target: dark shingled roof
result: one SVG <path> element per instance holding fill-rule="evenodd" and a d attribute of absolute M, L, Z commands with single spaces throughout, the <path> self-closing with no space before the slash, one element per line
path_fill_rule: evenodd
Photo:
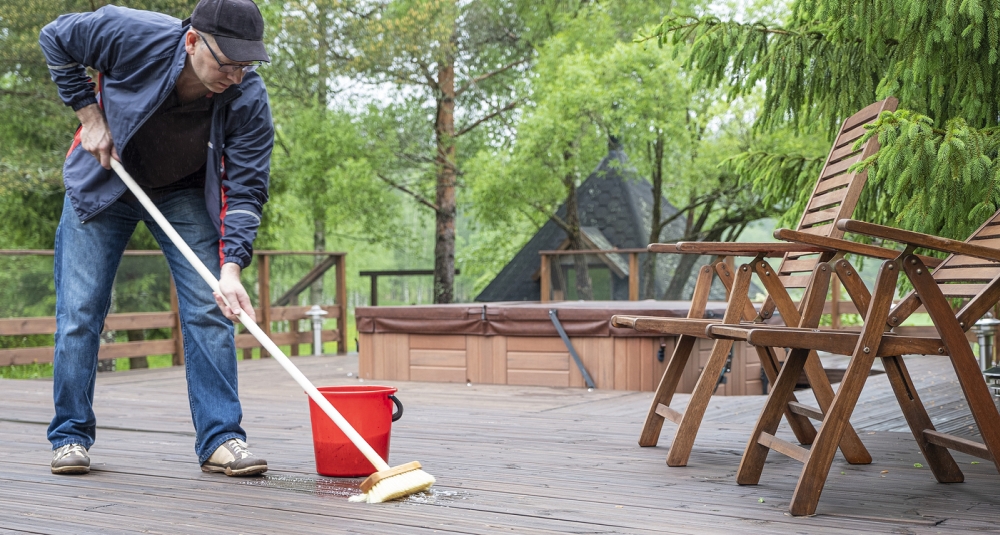
<path fill-rule="evenodd" d="M 651 226 L 652 191 L 649 182 L 638 176 L 620 147 L 611 142 L 608 154 L 577 190 L 581 227 L 595 227 L 614 248 L 646 248 Z M 481 302 L 514 301 L 538 301 L 540 297 L 540 281 L 532 279 L 540 267 L 539 251 L 558 249 L 567 238 L 565 232 L 550 219 L 541 228 L 475 299 Z M 661 255 L 657 260 L 656 296 L 660 296 L 665 289 L 678 259 L 678 255 Z M 684 223 L 679 219 L 671 223 L 661 234 L 662 241 L 678 240 L 683 235 Z M 613 299 L 628 299 L 627 282 L 612 274 Z M 675 214 L 679 210 L 664 198 L 662 204 L 663 218 Z M 712 297 L 726 299 L 719 284 L 719 289 L 713 288 Z M 566 208 L 564 204 L 556 212 L 561 217 L 565 217 Z M 688 285 L 693 287 L 693 276 Z M 698 274 L 696 268 L 691 275 Z"/>

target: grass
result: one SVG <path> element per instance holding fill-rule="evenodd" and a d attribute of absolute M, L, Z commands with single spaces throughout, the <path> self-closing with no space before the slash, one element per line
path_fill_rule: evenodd
<path fill-rule="evenodd" d="M 33 364 L 17 365 L 0 367 L 0 378 L 7 379 L 34 379 L 52 377 L 53 371 L 52 372 L 53 365 L 50 363 L 31 363 Z"/>

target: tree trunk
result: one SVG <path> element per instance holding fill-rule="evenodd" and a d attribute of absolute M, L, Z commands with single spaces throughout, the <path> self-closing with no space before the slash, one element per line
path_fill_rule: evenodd
<path fill-rule="evenodd" d="M 325 220 L 320 217 L 314 217 L 314 252 L 322 252 L 326 250 L 325 233 Z M 322 304 L 323 288 L 323 278 L 319 277 L 310 287 L 309 302 L 306 304 L 313 305 Z M 316 255 L 314 258 L 314 265 L 321 263 L 326 257 L 322 255 Z"/>
<path fill-rule="evenodd" d="M 566 210 L 567 237 L 569 238 L 569 250 L 582 250 L 587 249 L 583 241 L 581 232 L 575 177 L 569 172 L 564 178 L 564 182 L 567 191 Z M 575 283 L 578 299 L 593 300 L 592 282 L 589 273 L 586 255 L 574 255 Z M 571 157 L 567 154 L 563 158 L 567 160 Z"/>
<path fill-rule="evenodd" d="M 699 256 L 695 255 L 682 255 L 668 287 L 664 293 L 663 300 L 677 300 L 684 299 L 683 292 Z M 702 231 L 715 204 L 714 201 L 705 204 L 700 215 L 695 219 L 693 210 L 688 212 L 687 224 L 683 241 L 717 240 L 721 233 L 713 229 L 711 235 L 703 236 Z"/>
<path fill-rule="evenodd" d="M 436 213 L 434 287 L 434 303 L 451 303 L 454 299 L 455 235 L 456 199 L 455 185 L 456 179 L 456 150 L 454 141 L 455 74 L 454 69 L 454 46 L 449 46 L 438 69 L 438 79 L 439 93 L 437 97 L 437 112 L 435 128 L 437 146 L 436 163 Z"/>
<path fill-rule="evenodd" d="M 316 4 L 318 9 L 317 24 L 318 43 L 317 52 L 317 59 L 318 69 L 316 83 L 316 108 L 319 113 L 324 114 L 327 107 L 327 79 L 329 75 L 329 70 L 327 58 L 328 52 L 327 30 L 328 8 L 321 2 Z M 322 252 L 326 250 L 325 210 L 319 210 L 320 214 L 314 214 L 314 252 Z M 322 303 L 324 285 L 322 276 L 310 286 L 309 299 L 308 305 L 317 305 Z M 326 257 L 317 254 L 314 258 L 314 266 L 324 261 Z"/>
<path fill-rule="evenodd" d="M 680 255 L 681 256 L 668 287 L 665 291 L 663 297 L 664 300 L 683 300 L 686 296 L 683 295 L 684 290 L 699 256 L 690 254 Z"/>
<path fill-rule="evenodd" d="M 663 229 L 662 204 L 663 170 L 662 166 L 664 146 L 663 132 L 658 132 L 655 142 L 647 143 L 647 153 L 651 166 L 652 194 L 651 228 L 648 243 L 658 243 L 661 239 L 661 234 Z M 642 299 L 649 299 L 655 298 L 656 288 L 656 280 L 657 254 L 647 253 L 642 266 Z"/>

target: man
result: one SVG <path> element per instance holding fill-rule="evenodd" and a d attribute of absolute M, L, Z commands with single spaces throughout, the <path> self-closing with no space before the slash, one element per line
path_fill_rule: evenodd
<path fill-rule="evenodd" d="M 162 14 L 107 6 L 94 12 L 63 15 L 41 30 L 40 44 L 62 100 L 75 111 L 81 123 L 64 165 L 65 203 L 56 235 L 54 276 L 57 298 L 54 373 L 55 415 L 47 432 L 54 452 L 50 470 L 58 475 L 89 472 L 89 450 L 96 439 L 96 419 L 92 409 L 100 332 L 109 309 L 112 284 L 123 251 L 139 220 L 146 223 L 163 250 L 177 286 L 190 408 L 196 432 L 195 448 L 203 471 L 238 476 L 259 474 L 267 470 L 267 462 L 248 451 L 238 395 L 233 322 L 240 308 L 255 316 L 248 296 L 240 281 L 240 272 L 251 262 L 252 248 L 267 195 L 273 129 L 266 89 L 254 70 L 261 61 L 270 61 L 263 44 L 263 18 L 252 0 L 201 0 L 188 20 L 181 21 Z M 209 297 L 207 286 L 110 168 L 110 158 L 119 159 L 185 240 L 220 280 L 220 290 L 234 307 L 226 307 L 219 296 Z M 85 65 L 100 73 L 95 84 L 87 76 Z"/>

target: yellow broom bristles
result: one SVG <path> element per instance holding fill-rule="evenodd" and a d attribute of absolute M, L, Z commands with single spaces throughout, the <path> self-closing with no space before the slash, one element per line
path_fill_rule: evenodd
<path fill-rule="evenodd" d="M 379 481 L 366 493 L 349 497 L 349 501 L 354 502 L 379 503 L 399 498 L 428 489 L 435 483 L 435 478 L 422 470 L 417 469 L 388 477 Z"/>

